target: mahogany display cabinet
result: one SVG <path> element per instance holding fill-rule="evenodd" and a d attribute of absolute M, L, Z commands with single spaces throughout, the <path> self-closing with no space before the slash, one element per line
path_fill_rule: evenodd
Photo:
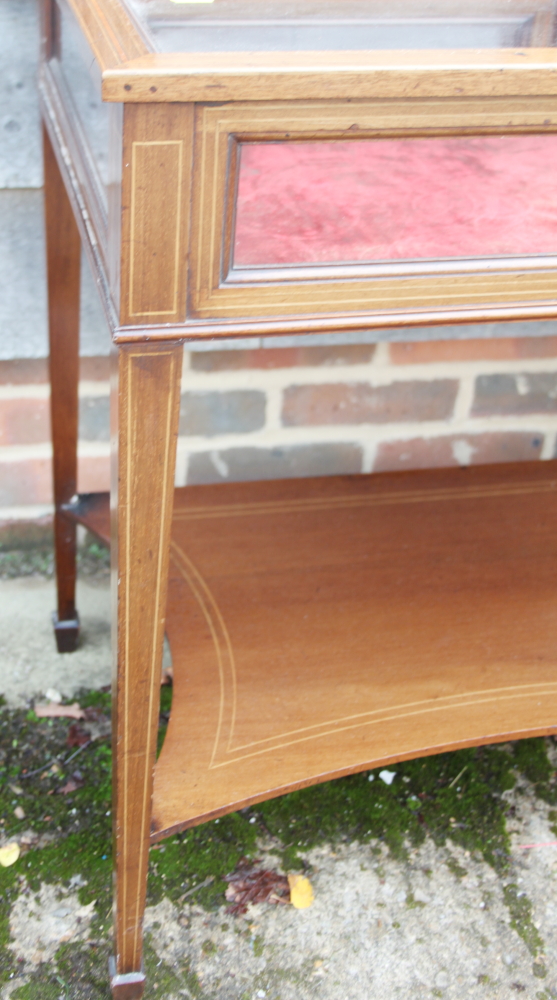
<path fill-rule="evenodd" d="M 75 525 L 82 523 L 112 544 L 114 604 L 114 734 L 115 950 L 111 984 L 116 998 L 140 997 L 143 988 L 142 931 L 149 845 L 173 832 L 294 788 L 410 757 L 557 730 L 557 470 L 552 462 L 173 489 L 183 344 L 238 337 L 351 331 L 557 317 L 557 14 L 553 0 L 155 0 L 42 0 L 43 46 L 40 80 L 44 135 L 58 605 L 54 627 L 60 651 L 74 650 L 80 626 L 75 606 Z M 85 245 L 112 334 L 111 432 L 113 476 L 111 495 L 76 496 L 79 270 L 80 244 Z M 154 764 L 164 630 L 172 647 L 174 704 L 162 753 Z"/>

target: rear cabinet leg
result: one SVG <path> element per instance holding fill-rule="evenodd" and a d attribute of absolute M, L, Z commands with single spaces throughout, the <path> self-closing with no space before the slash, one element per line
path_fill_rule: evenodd
<path fill-rule="evenodd" d="M 44 129 L 45 217 L 46 233 L 51 402 L 51 418 L 53 453 L 54 531 L 57 591 L 57 611 L 52 614 L 58 652 L 70 652 L 76 649 L 79 633 L 79 620 L 75 605 L 76 567 L 76 527 L 64 517 L 62 507 L 69 502 L 76 492 L 77 476 L 80 273 L 80 237 L 71 206 L 48 135 Z"/>
<path fill-rule="evenodd" d="M 114 734 L 115 956 L 111 964 L 111 985 L 115 1000 L 134 1000 L 142 995 L 144 982 L 142 967 L 142 930 L 150 837 L 151 802 L 159 707 L 176 446 L 179 412 L 182 347 L 173 343 L 150 346 L 138 344 L 120 347 L 114 357 L 111 414 L 117 428 L 118 452 L 113 461 L 112 522 L 113 585 L 118 609 L 118 632 L 116 641 L 113 690 Z"/>

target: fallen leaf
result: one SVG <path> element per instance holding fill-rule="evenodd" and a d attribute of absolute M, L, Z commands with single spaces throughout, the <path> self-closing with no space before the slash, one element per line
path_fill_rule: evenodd
<path fill-rule="evenodd" d="M 84 781 L 81 775 L 81 773 L 76 771 L 68 780 L 65 785 L 62 786 L 57 790 L 59 794 L 69 794 L 74 792 L 81 788 L 84 784 Z"/>
<path fill-rule="evenodd" d="M 77 702 L 70 705 L 61 705 L 53 703 L 46 705 L 36 706 L 34 710 L 37 717 L 41 718 L 50 717 L 68 717 L 78 719 L 84 718 L 85 714 Z"/>
<path fill-rule="evenodd" d="M 20 820 L 24 819 L 26 814 L 24 810 L 21 806 L 17 806 L 14 810 L 14 814 L 18 820 Z"/>
<path fill-rule="evenodd" d="M 19 795 L 23 794 L 23 790 L 20 786 L 13 784 L 9 783 L 9 787 L 13 793 Z"/>
<path fill-rule="evenodd" d="M 66 745 L 69 747 L 80 747 L 91 741 L 91 735 L 87 732 L 76 723 L 72 723 L 69 728 L 66 740 Z"/>
<path fill-rule="evenodd" d="M 296 874 L 288 874 L 288 882 L 290 889 L 290 900 L 293 906 L 298 909 L 304 909 L 310 907 L 314 901 L 314 893 L 310 882 L 307 877 Z"/>
<path fill-rule="evenodd" d="M 18 842 L 11 842 L 0 849 L 0 865 L 4 867 L 9 867 L 17 861 L 20 855 L 20 848 Z"/>
<path fill-rule="evenodd" d="M 233 874 L 225 876 L 225 881 L 229 883 L 224 896 L 231 905 L 227 909 L 228 913 L 237 915 L 247 913 L 248 903 L 268 902 L 278 904 L 288 903 L 289 891 L 288 882 L 285 876 L 270 870 L 256 868 L 257 860 L 253 862 L 246 858 L 242 858 Z"/>

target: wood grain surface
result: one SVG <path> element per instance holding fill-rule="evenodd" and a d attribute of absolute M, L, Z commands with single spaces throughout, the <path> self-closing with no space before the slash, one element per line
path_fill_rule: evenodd
<path fill-rule="evenodd" d="M 170 831 L 312 782 L 379 764 L 465 746 L 557 731 L 557 541 L 554 526 L 557 509 L 557 462 L 543 462 L 461 469 L 176 489 L 167 624 L 174 666 L 174 699 L 169 730 L 155 773 L 152 837 L 155 841 Z M 103 535 L 109 512 L 105 500 Z"/>
<path fill-rule="evenodd" d="M 125 108 L 122 191 L 122 249 L 120 318 L 122 323 L 176 322 L 185 319 L 187 242 L 189 219 L 193 118 L 193 108 L 189 105 L 150 105 Z"/>
<path fill-rule="evenodd" d="M 557 95 L 557 51 L 553 48 L 522 49 L 395 51 L 220 53 L 153 53 L 130 59 L 127 63 L 106 68 L 103 77 L 103 100 L 118 102 L 207 101 L 255 101 L 325 99 L 411 98 L 467 96 Z"/>
<path fill-rule="evenodd" d="M 380 764 L 453 748 L 557 731 L 557 536 L 557 464 L 548 462 L 464 469 L 190 488 L 176 492 L 167 622 L 174 672 L 174 697 L 168 733 L 155 770 L 152 838 L 291 789 Z"/>
<path fill-rule="evenodd" d="M 146 888 L 152 780 L 155 754 L 168 570 L 168 547 L 171 522 L 182 352 L 177 344 L 155 347 L 120 348 L 113 356 L 111 415 L 116 427 L 117 450 L 113 453 L 112 530 L 113 597 L 118 628 L 115 636 L 113 686 L 113 816 L 114 828 L 116 973 L 121 976 L 139 971 L 142 947 L 142 922 Z"/>
<path fill-rule="evenodd" d="M 116 67 L 126 62 L 149 54 L 151 47 L 148 37 L 135 19 L 131 17 L 120 0 L 57 0 L 66 4 L 72 9 L 91 48 L 102 70 Z"/>

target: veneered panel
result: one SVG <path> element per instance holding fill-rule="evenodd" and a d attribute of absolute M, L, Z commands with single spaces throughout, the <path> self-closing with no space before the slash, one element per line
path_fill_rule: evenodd
<path fill-rule="evenodd" d="M 121 315 L 122 323 L 159 322 L 178 321 L 184 317 L 186 289 L 185 262 L 189 212 L 188 183 L 191 166 L 191 133 L 192 109 L 189 105 L 161 106 L 128 108 L 125 116 L 122 203 L 122 292 Z"/>
<path fill-rule="evenodd" d="M 522 463 L 508 466 L 188 488 L 176 492 L 167 627 L 173 657 L 174 691 L 171 721 L 155 774 L 154 836 L 296 787 L 392 760 L 557 729 L 556 550 L 557 477 L 554 463 Z"/>

